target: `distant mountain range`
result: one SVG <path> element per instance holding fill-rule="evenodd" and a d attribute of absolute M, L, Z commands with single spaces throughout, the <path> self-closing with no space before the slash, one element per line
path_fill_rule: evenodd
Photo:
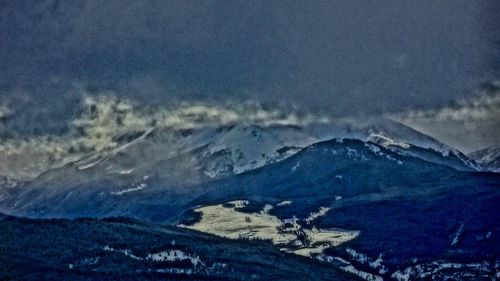
<path fill-rule="evenodd" d="M 7 244 L 0 249 L 1 264 L 10 266 L 4 277 L 15 276 L 23 262 L 15 258 L 23 254 L 18 249 L 35 249 L 27 255 L 34 260 L 39 259 L 46 248 L 54 248 L 54 255 L 42 266 L 33 270 L 44 274 L 105 279 L 132 279 L 169 277 L 174 280 L 255 279 L 322 280 L 330 268 L 332 277 L 366 280 L 425 280 L 430 276 L 437 279 L 490 280 L 499 271 L 500 243 L 500 215 L 496 210 L 500 201 L 500 174 L 482 171 L 482 167 L 463 154 L 409 128 L 388 120 L 361 124 L 345 119 L 336 125 L 317 125 L 304 128 L 293 126 L 236 126 L 174 131 L 154 129 L 116 136 L 118 146 L 88 155 L 63 165 L 46 170 L 31 180 L 15 180 L 5 177 L 0 198 L 0 213 L 36 219 L 32 220 L 3 216 L 0 225 Z M 280 261 L 255 262 L 256 270 L 244 270 L 241 264 L 270 258 Z M 185 238 L 178 248 L 168 244 L 177 236 Z M 16 241 L 17 230 L 31 234 Z M 296 276 L 292 268 L 311 267 Z M 117 262 L 128 266 L 119 271 L 114 269 Z M 224 248 L 229 248 L 220 258 L 216 252 Z M 44 238 L 46 233 L 59 233 L 53 238 Z M 138 219 L 101 219 L 110 217 L 125 217 Z M 48 218 L 64 218 L 77 220 L 43 220 Z M 70 243 L 82 243 L 80 248 L 71 247 Z M 37 247 L 39 238 L 46 242 Z M 95 219 L 76 219 L 89 216 Z M 150 222 L 168 224 L 160 226 Z"/>
<path fill-rule="evenodd" d="M 132 135 L 117 136 L 120 146 L 90 155 L 78 160 L 44 172 L 34 179 L 4 187 L 5 192 L 0 198 L 0 208 L 9 213 L 22 215 L 26 210 L 31 215 L 50 216 L 54 207 L 60 205 L 59 215 L 93 215 L 77 207 L 82 201 L 89 206 L 97 204 L 92 213 L 103 215 L 124 215 L 123 211 L 128 208 L 130 203 L 110 203 L 121 201 L 120 196 L 162 192 L 181 195 L 193 188 L 204 190 L 214 181 L 236 178 L 245 178 L 244 174 L 256 170 L 275 171 L 276 167 L 289 165 L 292 156 L 307 157 L 322 138 L 332 137 L 324 132 L 347 137 L 356 137 L 356 139 L 338 138 L 326 142 L 333 150 L 342 152 L 332 160 L 335 164 L 321 165 L 311 171 L 312 179 L 324 176 L 319 172 L 326 168 L 329 174 L 341 164 L 352 169 L 361 161 L 352 155 L 362 154 L 361 163 L 366 162 L 366 172 L 376 176 L 392 172 L 396 176 L 403 171 L 410 173 L 407 182 L 415 175 L 430 166 L 440 169 L 448 168 L 459 171 L 475 171 L 480 167 L 462 154 L 432 139 L 398 123 L 386 120 L 364 124 L 360 127 L 353 127 L 346 121 L 336 128 L 320 126 L 303 129 L 289 126 L 273 127 L 244 127 L 234 126 L 212 129 L 177 131 L 150 130 Z M 387 185 L 395 176 L 380 178 L 380 184 Z M 355 181 L 368 188 L 374 181 Z M 315 155 L 315 161 L 325 161 L 325 155 Z M 348 189 L 352 192 L 356 189 L 351 182 Z M 79 210 L 74 214 L 65 210 L 74 209 Z M 411 183 L 418 184 L 422 179 L 418 178 Z M 102 202 L 108 202 L 116 207 L 108 206 Z M 352 146 L 357 147 L 355 151 L 350 150 Z M 291 183 L 301 181 L 294 179 Z M 198 195 L 190 192 L 190 196 Z M 419 145 L 412 144 L 408 139 Z M 288 172 L 279 174 L 285 176 Z"/>
<path fill-rule="evenodd" d="M 282 160 L 315 143 L 336 138 L 348 138 L 369 141 L 433 162 L 434 161 L 461 170 L 478 170 L 482 168 L 468 157 L 430 137 L 401 124 L 387 119 L 378 119 L 368 122 L 361 122 L 355 119 L 345 119 L 327 124 L 319 124 L 300 127 L 296 126 L 276 125 L 270 127 L 251 125 L 226 126 L 210 128 L 186 129 L 147 128 L 140 130 L 120 132 L 112 137 L 116 145 L 109 149 L 89 150 L 72 150 L 71 144 L 75 140 L 62 137 L 53 143 L 38 139 L 31 140 L 26 143 L 6 143 L 0 146 L 0 155 L 3 160 L 0 166 L 0 186 L 13 186 L 21 182 L 38 181 L 43 180 L 49 173 L 52 178 L 56 173 L 67 174 L 68 170 L 77 169 L 87 178 L 106 177 L 128 174 L 147 174 L 148 169 L 165 167 L 164 174 L 192 174 L 187 180 L 205 181 L 251 170 Z M 182 181 L 187 179 L 182 175 Z"/>

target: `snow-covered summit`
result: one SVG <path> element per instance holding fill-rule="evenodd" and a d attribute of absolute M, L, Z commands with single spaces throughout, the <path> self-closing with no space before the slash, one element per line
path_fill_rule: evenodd
<path fill-rule="evenodd" d="M 224 134 L 216 136 L 201 152 L 200 159 L 206 159 L 207 166 L 204 172 L 211 177 L 216 177 L 221 173 L 228 172 L 238 174 L 250 170 L 261 167 L 267 164 L 281 160 L 295 153 L 301 148 L 308 146 L 318 141 L 318 138 L 298 128 L 289 126 L 262 127 L 253 125 L 254 126 L 236 126 L 230 129 Z M 224 171 L 224 166 L 229 170 Z"/>
<path fill-rule="evenodd" d="M 391 119 L 383 118 L 372 118 L 366 119 L 348 118 L 344 118 L 328 124 L 311 125 L 311 130 L 323 140 L 335 138 L 341 138 L 358 139 L 367 142 L 371 142 L 398 151 L 403 154 L 411 155 L 425 160 L 430 162 L 442 164 L 461 170 L 470 170 L 474 171 L 482 169 L 479 165 L 459 151 L 431 137 L 416 130 Z"/>

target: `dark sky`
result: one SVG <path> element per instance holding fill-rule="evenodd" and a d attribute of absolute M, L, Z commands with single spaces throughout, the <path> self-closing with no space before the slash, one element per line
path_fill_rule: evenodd
<path fill-rule="evenodd" d="M 252 100 L 298 106 L 310 110 L 327 112 L 334 115 L 367 115 L 439 107 L 468 96 L 480 83 L 498 78 L 500 70 L 500 19 L 500 6 L 496 0 L 470 1 L 449 0 L 441 1 L 157 1 L 0 1 L 0 99 L 19 99 L 10 103 L 24 102 L 26 106 L 50 107 L 49 115 L 62 115 L 79 97 L 73 90 L 76 85 L 91 91 L 114 90 L 116 94 L 151 102 L 179 100 Z"/>

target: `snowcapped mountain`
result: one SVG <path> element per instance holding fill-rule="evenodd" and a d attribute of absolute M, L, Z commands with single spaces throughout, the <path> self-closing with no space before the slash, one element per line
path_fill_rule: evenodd
<path fill-rule="evenodd" d="M 0 186 L 17 186 L 24 182 L 38 181 L 49 184 L 56 178 L 72 178 L 77 182 L 83 182 L 89 179 L 112 179 L 129 178 L 129 184 L 155 173 L 170 181 L 176 177 L 198 183 L 245 172 L 282 160 L 315 143 L 336 138 L 346 138 L 374 142 L 403 154 L 407 154 L 461 170 L 479 170 L 476 164 L 458 151 L 428 136 L 390 119 L 380 118 L 350 118 L 334 119 L 322 116 L 280 110 L 253 103 L 222 106 L 203 104 L 181 104 L 171 108 L 142 108 L 129 101 L 110 96 L 105 96 L 98 98 L 85 98 L 82 102 L 82 113 L 69 123 L 67 131 L 58 135 L 28 136 L 21 138 L 0 138 L 0 177 L 5 179 L 0 182 Z"/>
<path fill-rule="evenodd" d="M 359 118 L 348 118 L 336 119 L 333 123 L 325 124 L 313 125 L 313 130 L 319 134 L 324 136 L 324 139 L 343 138 L 347 138 L 365 140 L 373 140 L 377 138 L 384 138 L 390 142 L 386 144 L 403 143 L 411 144 L 415 146 L 427 149 L 432 149 L 443 154 L 446 154 L 455 149 L 431 137 L 398 122 L 387 118 L 376 118 L 363 119 Z"/>
<path fill-rule="evenodd" d="M 195 183 L 204 182 L 213 179 L 245 172 L 286 158 L 303 148 L 318 141 L 318 139 L 309 135 L 298 128 L 291 126 L 262 127 L 256 126 L 226 126 L 219 128 L 211 128 L 179 130 L 154 129 L 129 136 L 121 135 L 119 141 L 121 145 L 112 149 L 93 154 L 59 168 L 50 170 L 40 175 L 35 181 L 42 182 L 51 182 L 58 174 L 66 178 L 71 174 L 83 180 L 92 179 L 117 178 L 135 180 L 154 175 L 158 175 L 167 183 L 172 182 Z"/>
<path fill-rule="evenodd" d="M 444 165 L 460 170 L 471 171 L 477 171 L 482 168 L 471 159 L 459 151 L 433 138 L 418 131 L 391 119 L 381 118 L 376 118 L 367 120 L 363 120 L 347 118 L 338 120 L 330 124 L 322 124 L 313 126 L 312 130 L 318 135 L 322 136 L 321 140 L 327 140 L 335 138 L 343 138 L 358 139 L 367 142 L 373 142 L 389 148 L 399 153 L 409 155 L 423 159 L 427 161 Z"/>
<path fill-rule="evenodd" d="M 203 173 L 211 178 L 219 177 L 225 175 L 237 174 L 258 168 L 268 164 L 282 160 L 292 155 L 301 149 L 318 141 L 316 137 L 311 135 L 297 127 L 289 126 L 261 127 L 255 126 L 235 126 L 222 129 L 222 132 L 214 137 L 210 143 L 203 147 L 197 150 L 196 158 Z"/>
<path fill-rule="evenodd" d="M 218 138 L 195 149 L 176 154 L 166 159 L 152 143 L 157 139 L 152 131 L 148 136 L 143 135 L 128 145 L 125 150 L 114 151 L 88 162 L 78 162 L 46 172 L 35 180 L 21 184 L 16 188 L 5 189 L 0 198 L 0 207 L 5 213 L 26 214 L 33 216 L 62 215 L 66 216 L 121 215 L 130 215 L 146 218 L 157 215 L 165 220 L 170 212 L 175 212 L 179 207 L 200 195 L 210 191 L 211 196 L 218 194 L 223 197 L 213 201 L 232 199 L 233 194 L 241 195 L 246 193 L 238 188 L 253 186 L 259 191 L 255 196 L 263 196 L 271 192 L 273 197 L 281 193 L 300 192 L 294 196 L 310 198 L 309 189 L 299 188 L 303 185 L 323 189 L 334 197 L 370 193 L 386 188 L 397 187 L 401 184 L 415 186 L 425 185 L 431 178 L 437 181 L 442 177 L 450 177 L 455 169 L 437 162 L 449 162 L 448 158 L 439 153 L 400 143 L 394 144 L 386 140 L 364 141 L 353 139 L 339 139 L 313 144 L 292 155 L 287 155 L 288 150 L 276 147 L 285 159 L 259 167 L 250 166 L 254 169 L 241 173 L 234 173 L 234 163 L 253 164 L 268 161 L 265 154 L 250 161 L 240 146 L 228 146 L 229 142 L 224 142 L 225 146 L 214 140 L 235 139 L 233 133 L 258 139 L 267 136 L 268 147 L 284 144 L 277 141 L 276 134 L 267 134 L 265 130 L 234 127 L 221 131 L 212 131 Z M 215 166 L 201 166 L 207 164 L 218 163 L 230 167 L 232 172 L 214 179 L 206 175 L 206 171 L 215 167 L 220 171 L 224 171 Z M 196 135 L 184 133 L 185 143 L 193 143 Z M 330 194 L 330 186 L 333 182 L 341 190 L 336 194 Z M 156 214 L 156 204 L 161 207 L 161 214 Z M 284 135 L 288 137 L 291 129 L 286 129 Z M 220 148 L 225 154 L 220 157 Z M 145 162 L 145 158 L 156 161 Z M 234 158 L 233 154 L 244 156 Z M 261 162 L 252 162 L 259 158 Z M 246 139 L 246 144 L 253 144 Z"/>
<path fill-rule="evenodd" d="M 496 172 L 500 172 L 500 147 L 492 147 L 480 150 L 468 154 L 469 157 L 484 166 L 485 169 L 491 171 Z"/>
<path fill-rule="evenodd" d="M 176 182 L 175 178 L 194 183 L 204 182 L 226 176 L 243 173 L 287 158 L 304 148 L 315 143 L 336 138 L 350 138 L 379 144 L 401 154 L 415 156 L 430 162 L 441 164 L 461 170 L 479 170 L 478 165 L 458 151 L 445 145 L 434 139 L 397 122 L 386 119 L 380 119 L 364 122 L 354 119 L 343 119 L 325 124 L 314 124 L 306 126 L 282 125 L 265 126 L 249 125 L 231 125 L 216 127 L 181 129 L 150 127 L 145 129 L 137 128 L 127 131 L 119 131 L 109 139 L 115 144 L 107 149 L 91 150 L 76 150 L 76 152 L 62 155 L 60 146 L 71 146 L 60 138 L 58 145 L 44 145 L 52 149 L 41 150 L 32 158 L 24 150 L 35 151 L 35 146 L 24 145 L 14 151 L 5 145 L 0 153 L 3 160 L 0 169 L 0 174 L 10 183 L 35 181 L 46 184 L 52 184 L 57 177 L 65 181 L 70 178 L 77 182 L 99 179 L 126 179 L 129 185 L 143 178 L 158 174 L 165 180 Z M 24 169 L 12 169 L 11 165 L 15 167 L 24 167 Z"/>

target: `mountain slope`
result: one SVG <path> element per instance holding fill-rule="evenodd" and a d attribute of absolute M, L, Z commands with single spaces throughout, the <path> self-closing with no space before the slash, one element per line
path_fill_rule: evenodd
<path fill-rule="evenodd" d="M 500 147 L 492 147 L 480 150 L 470 153 L 468 156 L 484 166 L 484 168 L 490 171 L 496 172 L 500 172 Z"/>

